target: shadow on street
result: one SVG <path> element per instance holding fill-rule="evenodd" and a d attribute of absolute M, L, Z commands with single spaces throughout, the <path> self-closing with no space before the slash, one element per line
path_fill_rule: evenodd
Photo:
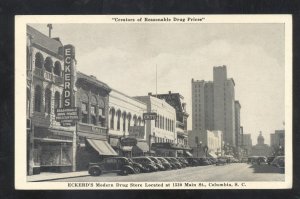
<path fill-rule="evenodd" d="M 277 167 L 266 164 L 262 164 L 258 165 L 259 164 L 252 164 L 254 165 L 250 165 L 249 168 L 252 168 L 254 171 L 254 173 L 283 173 L 281 169 L 277 168 Z"/>

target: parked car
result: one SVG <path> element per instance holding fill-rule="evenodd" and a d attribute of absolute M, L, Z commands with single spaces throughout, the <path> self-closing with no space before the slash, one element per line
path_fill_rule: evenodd
<path fill-rule="evenodd" d="M 210 157 L 208 158 L 212 164 L 216 164 L 217 160 L 217 158 Z"/>
<path fill-rule="evenodd" d="M 110 158 L 106 158 L 102 161 L 97 163 L 89 163 L 89 166 L 88 173 L 93 176 L 98 176 L 104 173 L 117 173 L 123 175 L 134 174 L 135 172 L 133 165 L 129 160 L 128 158 L 122 157 L 108 157 Z"/>
<path fill-rule="evenodd" d="M 223 165 L 227 164 L 227 158 L 225 157 L 218 157 L 217 160 L 216 165 L 218 166 L 219 165 Z"/>
<path fill-rule="evenodd" d="M 176 158 L 172 157 L 166 157 L 164 158 L 170 162 L 170 163 L 174 165 L 175 168 L 176 166 L 176 169 L 181 169 L 182 167 L 182 165 Z"/>
<path fill-rule="evenodd" d="M 183 157 L 178 157 L 176 158 L 181 164 L 185 165 L 183 166 L 185 167 L 189 166 L 189 164 L 187 160 Z"/>
<path fill-rule="evenodd" d="M 198 165 L 201 166 L 206 166 L 211 164 L 211 162 L 206 158 L 197 158 L 198 162 Z"/>
<path fill-rule="evenodd" d="M 149 172 L 149 169 L 144 167 L 142 164 L 138 163 L 133 161 L 132 159 L 128 158 L 129 161 L 133 164 L 133 168 L 134 168 L 136 174 L 143 172 Z"/>
<path fill-rule="evenodd" d="M 160 170 L 162 171 L 167 170 L 165 168 L 160 161 L 161 160 L 159 160 L 155 157 L 150 156 L 147 158 L 150 158 L 155 164 L 159 171 Z"/>
<path fill-rule="evenodd" d="M 279 156 L 275 157 L 271 164 L 273 166 L 275 166 L 279 168 L 284 169 L 285 167 L 285 157 L 283 156 Z"/>
<path fill-rule="evenodd" d="M 166 170 L 171 169 L 172 169 L 172 165 L 165 159 L 162 157 L 156 157 L 162 164 Z"/>
<path fill-rule="evenodd" d="M 197 162 L 196 158 L 192 157 L 188 157 L 187 159 L 186 157 L 187 163 L 188 161 L 189 166 L 198 166 L 198 160 Z"/>
<path fill-rule="evenodd" d="M 270 165 L 275 158 L 275 156 L 271 156 L 267 157 L 267 163 Z"/>
<path fill-rule="evenodd" d="M 158 169 L 156 165 L 151 159 L 147 157 L 142 156 L 140 157 L 132 157 L 132 160 L 135 162 L 139 163 L 144 167 L 149 170 L 149 172 L 157 171 Z"/>

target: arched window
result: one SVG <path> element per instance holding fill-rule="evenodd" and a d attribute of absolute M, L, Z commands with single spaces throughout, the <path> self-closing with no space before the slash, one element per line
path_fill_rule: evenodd
<path fill-rule="evenodd" d="M 34 106 L 34 110 L 37 112 L 41 112 L 41 107 L 42 97 L 42 93 L 41 88 L 38 84 L 35 88 L 35 92 L 34 97 L 35 100 L 34 103 L 35 101 Z"/>
<path fill-rule="evenodd" d="M 138 120 L 137 125 L 140 126 L 141 126 L 141 117 L 138 117 Z"/>
<path fill-rule="evenodd" d="M 137 126 L 137 116 L 135 114 L 133 117 L 134 126 Z"/>
<path fill-rule="evenodd" d="M 45 91 L 45 112 L 49 114 L 51 113 L 51 91 L 48 87 Z"/>
<path fill-rule="evenodd" d="M 115 112 L 114 108 L 111 108 L 110 111 L 110 117 L 111 115 L 110 120 L 110 128 L 113 129 L 114 129 L 114 120 Z"/>
<path fill-rule="evenodd" d="M 122 129 L 124 133 L 126 130 L 126 119 L 127 115 L 126 117 L 126 112 L 123 112 L 122 117 L 123 120 L 123 124 Z"/>
<path fill-rule="evenodd" d="M 51 73 L 52 72 L 53 62 L 51 58 L 49 57 L 48 56 L 45 60 L 44 66 L 45 70 Z"/>
<path fill-rule="evenodd" d="M 58 76 L 61 76 L 61 63 L 58 61 L 56 61 L 54 65 L 54 74 Z"/>
<path fill-rule="evenodd" d="M 44 59 L 42 54 L 38 52 L 38 53 L 35 54 L 35 67 L 38 68 L 42 69 L 44 64 Z"/>
<path fill-rule="evenodd" d="M 88 123 L 88 101 L 89 99 L 87 94 L 86 93 L 82 93 L 81 98 L 81 117 L 82 115 L 81 119 L 82 123 Z"/>
<path fill-rule="evenodd" d="M 127 116 L 128 122 L 128 132 L 130 130 L 131 116 L 131 114 L 129 112 Z"/>
<path fill-rule="evenodd" d="M 117 112 L 117 130 L 120 130 L 120 124 L 121 112 L 119 109 Z"/>
<path fill-rule="evenodd" d="M 97 108 L 97 100 L 95 96 L 92 96 L 91 99 L 91 107 L 90 111 L 91 115 L 92 124 L 97 125 L 97 117 L 96 119 L 97 112 L 96 114 Z"/>
<path fill-rule="evenodd" d="M 57 90 L 55 93 L 55 103 L 54 106 L 56 110 L 58 108 L 61 107 L 60 104 L 60 94 Z"/>

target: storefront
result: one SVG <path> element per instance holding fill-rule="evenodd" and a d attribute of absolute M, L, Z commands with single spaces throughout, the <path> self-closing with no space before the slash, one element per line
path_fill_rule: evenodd
<path fill-rule="evenodd" d="M 184 145 L 171 143 L 154 143 L 151 145 L 151 149 L 155 151 L 157 156 L 170 157 L 187 157 L 191 156 L 191 155 L 189 151 L 191 150 L 190 148 Z"/>
<path fill-rule="evenodd" d="M 133 157 L 142 156 L 149 155 L 149 146 L 147 142 L 145 141 L 138 141 L 136 145 L 137 146 L 133 146 L 132 151 L 132 155 Z"/>
<path fill-rule="evenodd" d="M 33 173 L 37 174 L 41 172 L 69 172 L 73 170 L 75 149 L 74 148 L 74 141 L 75 135 L 73 131 L 68 131 L 60 129 L 47 128 L 41 127 L 34 127 L 33 156 Z"/>
<path fill-rule="evenodd" d="M 77 161 L 76 162 L 77 170 L 87 170 L 90 162 L 98 162 L 104 159 L 105 157 L 116 156 L 118 155 L 116 151 L 112 148 L 108 142 L 106 134 L 106 129 L 102 127 L 95 126 L 87 124 L 78 123 L 77 126 L 77 152 L 76 157 Z"/>

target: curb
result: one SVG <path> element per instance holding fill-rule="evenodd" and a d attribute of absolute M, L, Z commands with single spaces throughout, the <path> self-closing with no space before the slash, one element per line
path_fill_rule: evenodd
<path fill-rule="evenodd" d="M 80 177 L 90 176 L 88 174 L 84 174 L 84 175 L 75 176 L 65 177 L 60 177 L 47 179 L 35 180 L 27 180 L 27 182 L 38 182 L 51 181 L 61 179 L 66 179 Z"/>

